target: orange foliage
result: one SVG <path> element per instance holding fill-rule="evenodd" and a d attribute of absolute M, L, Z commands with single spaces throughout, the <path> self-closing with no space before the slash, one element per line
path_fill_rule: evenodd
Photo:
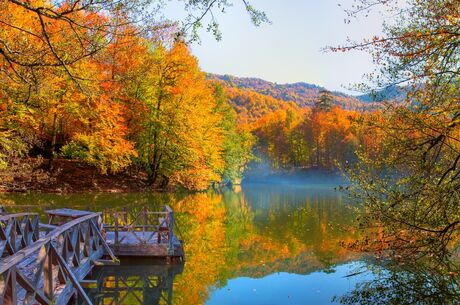
<path fill-rule="evenodd" d="M 308 167 L 315 167 L 329 169 L 335 168 L 338 162 L 342 164 L 356 160 L 355 152 L 359 145 L 364 145 L 375 148 L 379 138 L 367 136 L 365 128 L 359 122 L 360 118 L 369 114 L 348 110 L 335 106 L 329 111 L 324 111 L 314 108 L 312 110 L 302 109 L 295 111 L 291 109 L 281 109 L 264 116 L 251 126 L 259 139 L 257 147 L 259 154 L 267 156 L 273 168 Z"/>

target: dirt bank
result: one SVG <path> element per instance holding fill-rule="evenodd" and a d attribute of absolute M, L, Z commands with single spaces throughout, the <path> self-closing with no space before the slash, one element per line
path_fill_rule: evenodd
<path fill-rule="evenodd" d="M 52 167 L 50 167 L 49 160 L 40 158 L 15 159 L 7 170 L 0 170 L 0 192 L 24 192 L 29 191 L 52 192 L 66 193 L 73 192 L 129 192 L 150 191 L 154 188 L 146 184 L 146 175 L 130 170 L 115 175 L 111 174 L 104 175 L 97 172 L 95 168 L 73 160 L 58 159 L 53 161 Z"/>

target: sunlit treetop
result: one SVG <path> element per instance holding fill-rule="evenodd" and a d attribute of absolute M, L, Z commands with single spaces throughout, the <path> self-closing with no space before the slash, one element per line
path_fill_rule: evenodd
<path fill-rule="evenodd" d="M 128 34 L 123 29 L 130 25 L 133 30 L 128 35 L 148 37 L 159 37 L 159 33 L 173 31 L 178 35 L 194 40 L 198 39 L 198 31 L 203 25 L 203 19 L 207 14 L 211 15 L 211 21 L 208 25 L 208 30 L 212 31 L 218 40 L 221 36 L 218 29 L 218 24 L 214 14 L 215 10 L 225 11 L 233 2 L 225 0 L 194 0 L 184 1 L 187 17 L 178 30 L 177 25 L 164 21 L 160 14 L 166 5 L 166 1 L 144 0 L 72 0 L 52 1 L 40 0 L 34 1 L 8 0 L 0 2 L 0 58 L 3 59 L 2 70 L 25 82 L 31 82 L 33 77 L 30 70 L 38 67 L 64 67 L 68 75 L 76 79 L 69 66 L 82 59 L 92 56 L 110 44 L 120 36 Z M 269 21 L 264 12 L 256 10 L 248 1 L 243 0 L 246 9 L 255 25 Z M 23 71 L 18 71 L 17 67 L 28 68 L 29 74 Z"/>

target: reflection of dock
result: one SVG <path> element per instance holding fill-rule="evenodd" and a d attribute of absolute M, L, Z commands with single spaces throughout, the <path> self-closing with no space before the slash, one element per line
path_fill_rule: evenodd
<path fill-rule="evenodd" d="M 134 264 L 129 262 L 125 264 L 124 262 L 119 266 L 108 266 L 95 269 L 90 280 L 96 282 L 95 287 L 86 289 L 87 292 L 94 305 L 112 304 L 117 305 L 127 304 L 132 305 L 145 305 L 168 304 L 172 304 L 173 282 L 176 275 L 182 273 L 183 268 L 183 264 L 161 264 L 159 265 L 145 264 L 141 262 Z"/>
<path fill-rule="evenodd" d="M 0 305 L 28 304 L 55 305 L 66 305 L 76 294 L 86 304 L 93 305 L 82 287 L 86 283 L 82 281 L 95 265 L 115 265 L 119 262 L 116 256 L 134 256 L 161 257 L 169 259 L 176 258 L 184 259 L 182 244 L 174 234 L 174 214 L 168 206 L 161 212 L 151 212 L 144 208 L 141 212 L 134 214 L 126 212 L 105 214 L 103 218 L 111 222 L 104 223 L 100 213 L 68 209 L 48 210 L 48 224 L 39 224 L 39 215 L 35 213 L 19 213 L 15 214 L 1 213 L 0 218 Z M 103 256 L 108 256 L 111 260 L 102 260 Z"/>

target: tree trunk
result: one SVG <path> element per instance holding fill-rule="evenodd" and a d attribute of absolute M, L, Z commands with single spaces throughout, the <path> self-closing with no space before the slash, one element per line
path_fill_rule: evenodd
<path fill-rule="evenodd" d="M 57 130 L 57 113 L 55 113 L 53 117 L 52 136 L 52 138 L 50 150 L 49 169 L 51 172 L 53 169 L 53 161 L 55 157 L 56 146 Z"/>

